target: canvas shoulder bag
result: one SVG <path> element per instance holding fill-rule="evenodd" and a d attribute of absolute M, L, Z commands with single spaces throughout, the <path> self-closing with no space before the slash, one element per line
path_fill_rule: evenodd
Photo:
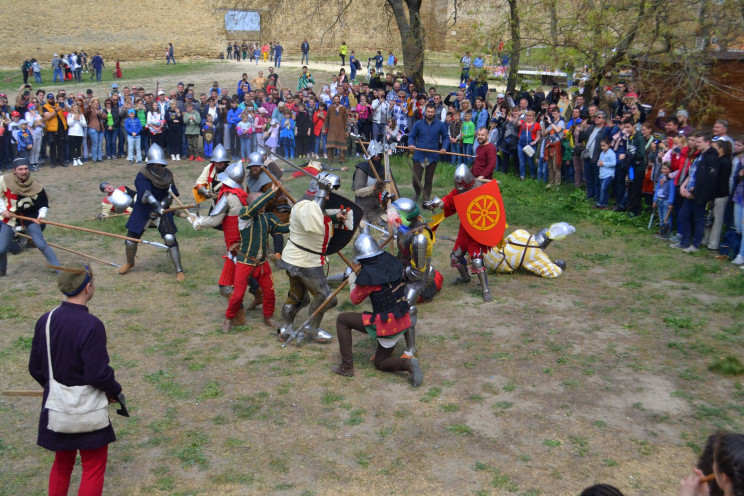
<path fill-rule="evenodd" d="M 108 401 L 105 392 L 89 385 L 81 386 L 66 386 L 56 381 L 53 376 L 50 348 L 50 320 L 55 309 L 48 314 L 45 332 L 46 336 L 49 377 L 49 392 L 45 406 L 48 411 L 48 429 L 54 432 L 63 433 L 83 433 L 90 432 L 107 427 L 110 422 L 107 409 Z"/>

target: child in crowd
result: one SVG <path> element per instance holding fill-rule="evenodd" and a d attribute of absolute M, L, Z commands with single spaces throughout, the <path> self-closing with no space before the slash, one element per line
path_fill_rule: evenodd
<path fill-rule="evenodd" d="M 127 159 L 130 164 L 134 164 L 135 154 L 136 151 L 136 160 L 138 164 L 141 163 L 141 139 L 140 135 L 142 130 L 142 126 L 141 121 L 137 118 L 135 109 L 131 108 L 128 111 L 128 116 L 124 125 L 127 137 L 128 149 L 128 154 Z"/>
<path fill-rule="evenodd" d="M 198 140 L 200 133 L 201 116 L 199 112 L 195 110 L 192 101 L 186 104 L 186 112 L 183 117 L 185 128 L 185 134 L 187 139 L 189 160 L 202 162 L 205 160 L 198 154 Z"/>
<path fill-rule="evenodd" d="M 276 119 L 272 119 L 269 128 L 266 133 L 265 142 L 265 147 L 270 149 L 275 155 L 279 144 L 279 123 Z"/>
<path fill-rule="evenodd" d="M 20 128 L 18 132 L 16 137 L 17 141 L 17 147 L 18 157 L 27 158 L 33 148 L 34 144 L 32 133 L 28 129 L 28 124 L 24 119 L 19 121 Z"/>
<path fill-rule="evenodd" d="M 453 153 L 462 153 L 462 123 L 460 120 L 460 116 L 459 112 L 453 112 L 449 111 L 447 115 L 448 119 L 451 119 L 449 123 L 449 131 L 450 151 Z M 456 164 L 460 162 L 460 157 L 453 155 L 451 157 L 451 163 Z"/>
<path fill-rule="evenodd" d="M 296 126 L 296 114 L 288 111 L 281 123 L 280 139 L 284 152 L 284 157 L 288 159 L 294 159 Z"/>
<path fill-rule="evenodd" d="M 73 160 L 73 166 L 78 166 L 83 165 L 82 160 L 82 142 L 85 136 L 86 119 L 82 112 L 79 104 L 74 104 L 72 107 L 72 111 L 67 115 L 68 129 L 68 134 L 71 144 L 71 153 Z"/>
<path fill-rule="evenodd" d="M 319 102 L 317 111 L 313 113 L 313 133 L 315 136 L 315 145 L 314 150 L 315 154 L 315 158 L 319 158 L 319 153 L 322 144 L 322 150 L 324 154 L 324 158 L 327 158 L 327 131 L 324 127 L 327 115 L 327 105 L 323 102 Z M 357 109 L 361 107 L 361 105 L 357 105 Z M 358 114 L 356 108 L 354 111 Z M 358 118 L 357 120 L 357 126 L 358 124 Z"/>
<path fill-rule="evenodd" d="M 7 126 L 9 134 L 10 132 L 11 151 L 12 155 L 11 160 L 15 158 L 17 153 L 18 145 L 17 135 L 20 129 L 20 113 L 17 111 L 11 111 L 11 120 Z"/>
<path fill-rule="evenodd" d="M 205 123 L 202 129 L 203 145 L 204 151 L 204 155 L 206 159 L 210 159 L 211 157 L 214 146 L 214 141 L 216 128 L 213 122 L 213 118 L 211 114 L 207 114 L 206 117 Z"/>
<path fill-rule="evenodd" d="M 462 124 L 461 132 L 462 138 L 462 153 L 466 155 L 473 155 L 473 145 L 475 138 L 475 125 L 472 121 L 472 114 L 471 110 L 467 110 L 464 115 L 464 121 Z M 472 157 L 464 157 L 463 162 L 468 165 L 472 165 Z"/>
<path fill-rule="evenodd" d="M 398 120 L 394 117 L 390 117 L 387 122 L 387 125 L 385 130 L 386 136 L 387 141 L 390 146 L 397 146 L 403 138 L 404 134 L 402 130 L 398 125 L 399 124 Z M 397 151 L 397 148 L 392 148 L 389 153 L 391 155 Z"/>
<path fill-rule="evenodd" d="M 253 131 L 253 123 L 250 115 L 248 111 L 244 111 L 241 115 L 241 122 L 238 123 L 236 128 L 237 134 L 240 140 L 240 148 L 241 158 L 244 162 L 248 161 L 251 150 L 251 139 Z"/>
<path fill-rule="evenodd" d="M 500 134 L 498 126 L 498 119 L 489 119 L 489 136 L 488 141 L 496 147 L 498 147 L 498 143 Z"/>
<path fill-rule="evenodd" d="M 661 166 L 659 177 L 656 183 L 653 198 L 653 208 L 658 210 L 659 222 L 660 229 L 656 236 L 661 239 L 668 239 L 670 230 L 669 215 L 673 207 L 675 192 L 674 182 L 669 176 L 671 170 L 670 163 L 665 161 Z"/>
<path fill-rule="evenodd" d="M 609 188 L 613 181 L 617 162 L 616 154 L 611 147 L 611 140 L 608 138 L 603 138 L 600 143 L 601 151 L 598 162 L 600 186 L 600 198 L 595 208 L 604 209 L 608 207 L 609 197 Z"/>
<path fill-rule="evenodd" d="M 256 146 L 252 147 L 256 150 L 258 150 L 257 144 L 263 144 L 263 138 L 267 123 L 267 116 L 266 118 L 267 112 L 266 108 L 260 107 L 254 117 L 253 142 Z"/>

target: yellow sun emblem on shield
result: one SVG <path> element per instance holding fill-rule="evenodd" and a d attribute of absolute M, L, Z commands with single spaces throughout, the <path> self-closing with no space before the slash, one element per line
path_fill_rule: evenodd
<path fill-rule="evenodd" d="M 497 201 L 490 195 L 480 195 L 473 199 L 467 207 L 466 216 L 471 226 L 480 231 L 486 231 L 491 229 L 496 226 L 501 216 L 501 212 Z"/>

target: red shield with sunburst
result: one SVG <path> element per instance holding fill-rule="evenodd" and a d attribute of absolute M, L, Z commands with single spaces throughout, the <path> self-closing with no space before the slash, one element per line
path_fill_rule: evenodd
<path fill-rule="evenodd" d="M 495 246 L 502 240 L 506 225 L 506 220 L 503 202 L 497 181 L 493 180 L 480 186 L 454 197 L 454 201 L 459 218 L 468 233 L 476 241 L 487 246 Z"/>

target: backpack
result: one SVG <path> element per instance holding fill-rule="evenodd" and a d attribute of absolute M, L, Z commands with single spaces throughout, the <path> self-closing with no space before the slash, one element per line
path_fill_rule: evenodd
<path fill-rule="evenodd" d="M 398 61 L 397 57 L 394 56 L 394 65 L 397 65 Z"/>
<path fill-rule="evenodd" d="M 362 65 L 360 61 L 361 60 L 356 59 L 355 61 L 355 65 L 357 70 L 361 70 L 362 69 Z"/>

